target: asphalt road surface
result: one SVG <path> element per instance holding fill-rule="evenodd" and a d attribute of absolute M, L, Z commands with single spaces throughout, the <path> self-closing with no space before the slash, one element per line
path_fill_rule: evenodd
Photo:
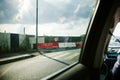
<path fill-rule="evenodd" d="M 60 69 L 64 68 L 73 63 L 77 61 L 78 61 L 79 56 L 80 52 L 80 49 L 74 49 L 75 50 L 58 51 L 60 52 L 45 53 L 45 54 L 43 53 L 42 55 L 38 55 L 38 56 L 27 59 L 14 62 L 2 65 L 0 65 L 0 80 L 40 80 L 40 79 L 45 77 L 55 72 L 60 70 Z"/>

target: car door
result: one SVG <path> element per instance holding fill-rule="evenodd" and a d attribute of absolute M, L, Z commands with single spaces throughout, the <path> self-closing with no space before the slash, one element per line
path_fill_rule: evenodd
<path fill-rule="evenodd" d="M 89 29 L 87 30 L 87 34 L 86 34 L 84 43 L 82 49 L 81 54 L 83 55 L 80 55 L 79 62 L 60 72 L 46 78 L 44 79 L 53 80 L 100 80 L 100 77 L 101 67 L 103 63 L 103 55 L 108 42 L 109 42 L 109 36 L 110 38 L 109 31 L 112 27 L 113 30 L 115 26 L 114 26 L 116 22 L 114 18 L 114 14 L 116 10 L 116 9 L 119 5 L 120 1 L 118 0 L 114 0 L 110 1 L 106 0 L 98 0 L 97 4 L 94 10 L 94 12 L 92 16 L 91 20 L 89 24 Z"/>

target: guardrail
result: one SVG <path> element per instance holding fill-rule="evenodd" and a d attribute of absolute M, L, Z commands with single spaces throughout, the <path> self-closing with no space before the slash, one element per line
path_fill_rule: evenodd
<path fill-rule="evenodd" d="M 52 42 L 54 43 L 38 43 L 38 48 L 40 49 L 44 49 L 57 48 L 68 48 L 77 47 L 81 47 L 82 46 L 82 42 L 59 42 L 61 43 L 57 42 Z"/>

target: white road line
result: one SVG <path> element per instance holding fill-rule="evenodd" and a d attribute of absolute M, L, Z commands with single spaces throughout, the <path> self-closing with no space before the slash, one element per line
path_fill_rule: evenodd
<path fill-rule="evenodd" d="M 74 58 L 75 57 L 80 55 L 80 52 L 75 52 L 77 53 L 74 53 L 65 58 L 65 60 L 70 60 Z"/>
<path fill-rule="evenodd" d="M 59 58 L 72 54 L 68 52 L 69 53 L 65 53 L 55 57 L 55 59 L 59 59 Z"/>
<path fill-rule="evenodd" d="M 50 57 L 52 57 L 56 59 L 61 58 L 63 57 L 64 59 L 64 57 L 67 58 L 67 56 L 72 56 L 70 57 L 71 59 L 73 54 L 74 56 L 72 57 L 79 55 L 80 54 L 80 50 L 70 50 L 68 51 L 63 51 L 59 53 L 56 53 L 56 55 L 54 55 L 55 53 L 54 54 L 49 56 Z M 79 53 L 77 54 L 75 56 L 75 53 Z"/>
<path fill-rule="evenodd" d="M 51 57 L 55 57 L 59 55 L 61 55 L 65 52 L 62 51 L 60 52 L 54 52 L 46 54 L 44 55 Z"/>

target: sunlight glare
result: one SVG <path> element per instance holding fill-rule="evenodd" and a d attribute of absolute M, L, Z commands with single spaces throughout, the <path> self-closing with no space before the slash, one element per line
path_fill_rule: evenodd
<path fill-rule="evenodd" d="M 30 7 L 30 1 L 28 0 L 19 0 L 19 13 L 16 15 L 15 20 L 20 21 L 23 17 L 23 15 L 29 11 Z"/>

